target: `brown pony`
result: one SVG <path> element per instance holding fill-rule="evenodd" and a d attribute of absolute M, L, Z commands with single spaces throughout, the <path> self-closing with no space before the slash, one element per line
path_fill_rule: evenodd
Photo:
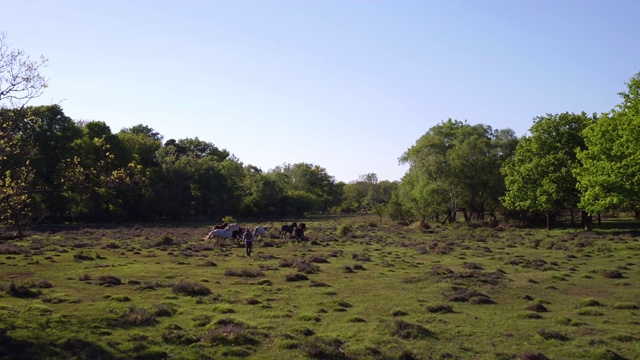
<path fill-rule="evenodd" d="M 222 224 L 218 224 L 214 225 L 211 231 L 218 229 L 224 229 L 228 226 L 227 222 L 223 222 Z"/>
<path fill-rule="evenodd" d="M 288 234 L 292 235 L 293 232 L 295 228 L 299 227 L 298 226 L 296 222 L 294 222 L 290 225 L 286 225 L 286 224 L 281 227 L 280 236 L 282 238 L 284 238 L 284 235 L 288 233 Z"/>

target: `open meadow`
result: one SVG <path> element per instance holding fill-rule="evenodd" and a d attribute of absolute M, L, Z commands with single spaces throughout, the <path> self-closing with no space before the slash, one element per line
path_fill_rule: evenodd
<path fill-rule="evenodd" d="M 0 359 L 9 359 L 321 359 L 640 359 L 640 231 L 625 223 L 597 227 L 591 232 L 568 228 L 552 230 L 472 226 L 462 223 L 425 229 L 380 221 L 376 216 L 306 217 L 306 241 L 300 243 L 277 236 L 281 225 L 292 221 L 239 222 L 241 226 L 269 225 L 269 234 L 255 244 L 253 256 L 246 258 L 243 248 L 228 241 L 224 247 L 204 239 L 212 224 L 136 225 L 117 227 L 52 227 L 38 231 L 23 239 L 0 242 Z"/>

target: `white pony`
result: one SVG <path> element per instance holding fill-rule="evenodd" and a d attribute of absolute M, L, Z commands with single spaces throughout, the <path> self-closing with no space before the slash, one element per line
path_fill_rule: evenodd
<path fill-rule="evenodd" d="M 262 236 L 266 235 L 268 231 L 268 227 L 258 226 L 256 226 L 253 232 L 255 238 L 258 239 L 259 237 L 262 238 Z"/>
<path fill-rule="evenodd" d="M 239 225 L 236 223 L 232 223 L 234 224 L 230 224 L 224 229 L 215 229 L 210 232 L 207 237 L 207 238 L 211 238 L 212 237 L 216 239 L 216 243 L 221 239 L 228 239 L 233 237 L 233 232 L 239 230 Z"/>

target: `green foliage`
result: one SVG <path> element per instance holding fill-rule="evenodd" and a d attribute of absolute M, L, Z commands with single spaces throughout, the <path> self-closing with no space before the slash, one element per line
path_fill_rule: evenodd
<path fill-rule="evenodd" d="M 504 185 L 500 170 L 501 163 L 513 153 L 517 140 L 512 130 L 493 130 L 489 125 L 473 125 L 450 119 L 432 128 L 401 156 L 400 162 L 411 165 L 400 186 L 399 199 L 403 205 L 423 220 L 429 218 L 443 215 L 451 222 L 455 221 L 457 211 L 463 212 L 466 221 L 470 221 L 473 216 L 482 219 L 486 210 L 494 209 L 499 205 L 498 198 L 504 193 Z"/>
<path fill-rule="evenodd" d="M 583 134 L 587 148 L 577 152 L 578 157 L 582 163 L 581 167 L 573 170 L 578 180 L 577 187 L 581 194 L 580 205 L 591 214 L 595 214 L 610 210 L 629 209 L 636 210 L 640 209 L 640 144 L 640 72 L 627 83 L 628 91 L 620 94 L 624 101 L 608 114 L 604 114 L 586 129 Z"/>
<path fill-rule="evenodd" d="M 593 120 L 584 113 L 578 114 L 563 113 L 536 118 L 530 130 L 531 135 L 520 139 L 513 159 L 507 160 L 502 168 L 502 172 L 505 176 L 506 194 L 501 200 L 507 209 L 547 213 L 562 209 L 572 209 L 578 206 L 579 196 L 576 186 L 576 179 L 571 171 L 579 166 L 575 151 L 586 148 L 581 133 Z"/>
<path fill-rule="evenodd" d="M 337 232 L 340 236 L 345 236 L 349 234 L 352 230 L 352 228 L 351 224 L 347 224 L 349 223 L 345 224 L 342 224 L 338 227 Z"/>

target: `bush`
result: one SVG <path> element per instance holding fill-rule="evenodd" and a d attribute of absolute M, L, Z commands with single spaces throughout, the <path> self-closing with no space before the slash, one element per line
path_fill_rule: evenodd
<path fill-rule="evenodd" d="M 453 309 L 451 305 L 442 304 L 438 305 L 426 306 L 427 310 L 431 313 L 453 313 Z"/>
<path fill-rule="evenodd" d="M 157 322 L 156 317 L 154 314 L 143 308 L 139 308 L 132 306 L 120 317 L 119 324 L 124 327 L 141 326 L 149 326 L 153 325 Z"/>
<path fill-rule="evenodd" d="M 592 298 L 588 298 L 581 301 L 580 305 L 583 307 L 593 307 L 602 306 L 602 304 L 598 301 L 597 300 Z"/>
<path fill-rule="evenodd" d="M 419 324 L 413 324 L 400 319 L 395 319 L 393 322 L 393 327 L 392 334 L 403 339 L 408 340 L 422 339 L 435 336 L 429 329 L 428 329 Z"/>
<path fill-rule="evenodd" d="M 288 274 L 285 276 L 285 280 L 291 282 L 302 281 L 309 280 L 309 278 L 305 275 L 301 273 L 298 273 L 294 274 Z"/>
<path fill-rule="evenodd" d="M 206 296 L 211 294 L 211 290 L 202 284 L 184 281 L 181 281 L 172 285 L 172 291 L 177 294 L 180 294 L 190 296 Z"/>
<path fill-rule="evenodd" d="M 161 237 L 159 241 L 155 243 L 155 246 L 169 246 L 174 245 L 174 240 L 171 236 L 165 235 Z"/>
<path fill-rule="evenodd" d="M 350 224 L 343 224 L 339 226 L 337 231 L 339 235 L 344 236 L 345 236 L 351 232 L 352 230 L 352 228 Z"/>
<path fill-rule="evenodd" d="M 12 281 L 7 292 L 10 296 L 18 298 L 33 298 L 37 297 L 41 295 L 41 291 L 36 291 L 29 289 L 29 287 L 23 284 L 17 285 Z"/>
<path fill-rule="evenodd" d="M 343 342 L 337 338 L 331 339 L 327 339 L 315 337 L 304 340 L 299 348 L 309 357 L 317 359 L 348 359 L 342 350 Z"/>
<path fill-rule="evenodd" d="M 252 278 L 264 276 L 263 272 L 259 270 L 241 269 L 240 271 L 236 271 L 231 269 L 227 269 L 224 274 L 227 276 L 244 277 Z"/>
<path fill-rule="evenodd" d="M 84 252 L 84 250 L 81 250 L 75 254 L 74 255 L 73 257 L 75 261 L 91 261 L 96 259 Z"/>
<path fill-rule="evenodd" d="M 112 286 L 121 285 L 122 283 L 121 279 L 115 276 L 109 275 L 103 275 L 105 276 L 100 276 L 96 279 L 96 283 L 99 285 L 103 286 Z"/>
<path fill-rule="evenodd" d="M 561 333 L 552 331 L 548 331 L 544 329 L 539 329 L 537 332 L 539 336 L 546 340 L 551 340 L 568 341 L 569 339 L 568 337 Z"/>
<path fill-rule="evenodd" d="M 222 218 L 222 222 L 228 224 L 237 223 L 236 219 L 234 217 L 230 216 L 226 216 Z"/>

